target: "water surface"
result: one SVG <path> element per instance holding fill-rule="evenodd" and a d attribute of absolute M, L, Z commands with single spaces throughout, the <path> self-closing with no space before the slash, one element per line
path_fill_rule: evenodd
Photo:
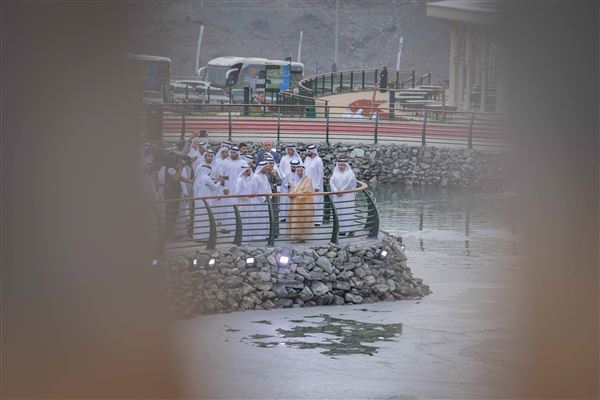
<path fill-rule="evenodd" d="M 373 190 L 380 205 L 381 229 L 403 236 L 409 267 L 431 287 L 434 293 L 419 301 L 388 302 L 357 306 L 353 305 L 243 312 L 202 316 L 177 323 L 181 352 L 190 394 L 216 398 L 265 398 L 472 398 L 510 396 L 505 384 L 515 366 L 512 341 L 518 309 L 512 290 L 518 283 L 516 233 L 507 213 L 513 197 L 509 194 L 477 193 L 468 194 L 449 190 L 416 190 L 378 187 Z"/>

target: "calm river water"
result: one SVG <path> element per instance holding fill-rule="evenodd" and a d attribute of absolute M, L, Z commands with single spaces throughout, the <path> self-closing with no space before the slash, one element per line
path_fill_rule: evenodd
<path fill-rule="evenodd" d="M 471 398 L 512 396 L 507 381 L 515 369 L 514 326 L 519 316 L 518 304 L 512 293 L 519 282 L 516 237 L 507 213 L 512 199 L 511 194 L 473 193 L 436 189 L 429 190 L 379 187 L 373 191 L 380 205 L 381 229 L 404 237 L 409 266 L 416 277 L 422 277 L 434 293 L 420 301 L 390 302 L 356 306 L 351 305 L 247 312 L 201 316 L 175 325 L 187 388 L 191 396 L 217 398 L 400 398 Z"/>

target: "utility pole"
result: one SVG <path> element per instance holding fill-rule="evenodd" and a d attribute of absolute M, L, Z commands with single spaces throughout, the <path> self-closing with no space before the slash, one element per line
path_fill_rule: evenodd
<path fill-rule="evenodd" d="M 199 35 L 197 46 L 197 49 L 195 63 L 195 71 L 194 75 L 197 75 L 200 67 L 200 54 L 202 41 L 204 29 L 204 25 L 201 25 Z"/>
<path fill-rule="evenodd" d="M 303 32 L 301 29 L 300 34 L 300 36 L 298 48 L 297 59 L 298 62 L 301 62 L 302 43 L 303 39 Z"/>
<path fill-rule="evenodd" d="M 399 39 L 399 47 L 397 55 L 396 66 L 396 70 L 399 71 L 400 69 L 400 63 L 402 50 L 403 44 L 403 37 L 402 35 Z"/>
<path fill-rule="evenodd" d="M 338 44 L 338 33 L 339 11 L 339 0 L 336 0 L 335 21 L 335 27 L 334 48 L 334 60 L 332 68 L 332 72 L 336 72 L 337 70 L 337 66 Z"/>

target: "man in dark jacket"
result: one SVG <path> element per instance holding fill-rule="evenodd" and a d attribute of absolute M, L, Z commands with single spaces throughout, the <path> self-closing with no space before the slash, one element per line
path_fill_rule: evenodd
<path fill-rule="evenodd" d="M 380 92 L 385 93 L 385 90 L 387 87 L 388 73 L 387 68 L 385 65 L 379 75 L 380 81 L 379 80 L 380 88 Z"/>
<path fill-rule="evenodd" d="M 272 141 L 268 139 L 266 139 L 263 143 L 263 150 L 260 150 L 257 154 L 257 158 L 256 163 L 258 163 L 264 160 L 266 155 L 270 154 L 273 158 L 276 164 L 278 164 L 280 160 L 280 154 L 276 150 L 272 148 Z"/>

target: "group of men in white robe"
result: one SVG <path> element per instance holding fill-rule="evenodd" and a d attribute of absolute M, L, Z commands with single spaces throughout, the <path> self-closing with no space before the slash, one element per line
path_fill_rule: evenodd
<path fill-rule="evenodd" d="M 216 153 L 209 148 L 208 143 L 197 136 L 190 140 L 186 155 L 190 158 L 190 165 L 184 166 L 177 172 L 186 179 L 181 180 L 181 199 L 176 227 L 176 233 L 180 236 L 188 236 L 188 224 L 192 222 L 192 239 L 205 242 L 210 237 L 209 208 L 221 233 L 225 234 L 236 231 L 234 205 L 238 206 L 242 223 L 242 241 L 266 240 L 269 232 L 269 209 L 267 203 L 269 196 L 259 196 L 275 192 L 289 193 L 296 187 L 304 175 L 310 177 L 314 190 L 314 226 L 320 226 L 323 221 L 323 196 L 317 193 L 323 192 L 324 165 L 316 146 L 312 144 L 306 148 L 306 156 L 303 160 L 294 145 L 287 145 L 279 163 L 275 163 L 275 150 L 261 153 L 262 160 L 255 165 L 254 158 L 243 150 L 229 142 L 223 142 Z M 356 180 L 351 168 L 345 160 L 339 160 L 330 181 L 332 191 L 342 191 L 356 188 Z M 332 200 L 341 208 L 338 212 L 341 234 L 349 233 L 354 212 L 354 193 L 339 195 L 332 195 Z M 288 219 L 290 199 L 284 196 L 272 201 L 281 223 Z"/>

